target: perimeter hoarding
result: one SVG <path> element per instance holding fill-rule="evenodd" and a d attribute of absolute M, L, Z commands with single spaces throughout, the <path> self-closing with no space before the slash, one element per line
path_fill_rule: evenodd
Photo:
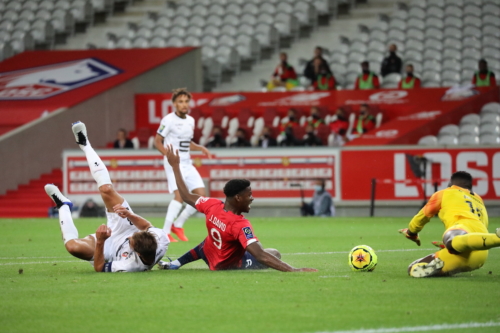
<path fill-rule="evenodd" d="M 337 200 L 338 186 L 338 151 L 330 149 L 309 149 L 305 151 L 298 149 L 263 149 L 227 150 L 214 150 L 215 157 L 211 159 L 201 155 L 193 155 L 193 163 L 208 186 L 211 197 L 224 198 L 223 187 L 228 180 L 235 178 L 246 178 L 252 182 L 253 196 L 257 199 L 255 204 L 277 203 L 286 204 L 292 203 L 296 206 L 300 201 L 302 188 L 305 196 L 310 198 L 313 194 L 313 184 L 316 179 L 326 179 L 326 188 Z M 115 187 L 131 204 L 136 203 L 155 205 L 165 205 L 172 197 L 169 193 L 164 168 L 164 160 L 160 154 L 152 150 L 132 150 L 128 151 L 102 150 L 97 152 L 108 168 Z M 99 197 L 96 184 L 89 171 L 86 159 L 81 151 L 68 150 L 63 153 L 63 161 L 64 191 L 78 202 L 82 202 L 90 197 L 98 199 Z"/>

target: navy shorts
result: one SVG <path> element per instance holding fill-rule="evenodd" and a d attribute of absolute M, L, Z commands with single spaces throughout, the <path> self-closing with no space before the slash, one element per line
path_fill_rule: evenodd
<path fill-rule="evenodd" d="M 269 267 L 257 261 L 253 255 L 248 252 L 245 252 L 242 259 L 242 264 L 240 268 L 237 269 L 243 269 L 241 270 L 247 269 L 265 269 L 269 268 Z"/>

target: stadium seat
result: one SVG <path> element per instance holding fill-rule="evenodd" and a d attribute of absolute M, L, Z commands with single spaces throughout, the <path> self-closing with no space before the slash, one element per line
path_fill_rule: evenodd
<path fill-rule="evenodd" d="M 468 114 L 464 116 L 463 116 L 461 120 L 460 121 L 460 125 L 473 124 L 471 125 L 479 126 L 481 120 L 478 114 Z"/>
<path fill-rule="evenodd" d="M 479 143 L 479 137 L 475 135 L 467 134 L 462 134 L 464 135 L 460 135 L 458 139 L 458 144 L 461 145 L 468 145 L 466 146 L 474 145 L 478 145 Z"/>
<path fill-rule="evenodd" d="M 457 145 L 458 143 L 458 139 L 456 136 L 450 135 L 440 135 L 438 138 L 438 144 L 441 145 Z"/>
<path fill-rule="evenodd" d="M 490 113 L 498 115 L 500 115 L 500 103 L 495 102 L 491 102 L 486 104 L 481 108 L 481 113 L 480 111 L 481 116 L 485 114 Z"/>
<path fill-rule="evenodd" d="M 418 145 L 429 146 L 436 146 L 438 145 L 438 141 L 436 137 L 432 135 L 428 135 L 423 137 L 418 141 Z"/>
<path fill-rule="evenodd" d="M 442 127 L 439 132 L 439 136 L 450 135 L 454 136 L 458 136 L 459 132 L 459 127 L 456 125 L 450 124 Z"/>
<path fill-rule="evenodd" d="M 459 126 L 459 136 L 467 134 L 476 136 L 479 134 L 479 130 L 478 125 L 474 124 L 466 123 L 464 124 Z"/>
<path fill-rule="evenodd" d="M 482 134 L 479 138 L 480 144 L 485 145 L 500 145 L 500 136 L 488 133 L 486 134 Z"/>
<path fill-rule="evenodd" d="M 496 124 L 500 124 L 500 115 L 492 113 L 485 113 L 480 115 L 480 123 L 483 124 L 489 123 Z"/>
<path fill-rule="evenodd" d="M 484 134 L 488 133 L 491 134 L 500 135 L 500 128 L 498 124 L 499 123 L 484 123 L 480 125 L 479 132 L 480 134 Z"/>

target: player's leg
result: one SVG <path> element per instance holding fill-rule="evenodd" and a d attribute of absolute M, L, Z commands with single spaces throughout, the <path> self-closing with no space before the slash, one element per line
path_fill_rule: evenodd
<path fill-rule="evenodd" d="M 59 211 L 59 224 L 65 246 L 68 252 L 79 259 L 90 260 L 94 257 L 95 240 L 92 236 L 88 236 L 82 239 L 78 239 L 78 231 L 74 224 L 71 213 L 72 202 L 68 198 L 64 197 L 58 188 L 52 184 L 48 184 L 44 187 L 46 192 L 56 205 Z"/>
<path fill-rule="evenodd" d="M 269 268 L 269 267 L 265 265 L 258 262 L 254 256 L 248 252 L 245 252 L 244 256 L 243 256 L 241 265 L 242 266 L 237 269 L 265 269 Z M 263 251 L 265 251 L 281 260 L 281 253 L 276 249 L 270 248 L 268 248 Z"/>
<path fill-rule="evenodd" d="M 463 230 L 455 229 L 457 230 L 448 230 L 443 237 L 443 241 L 446 247 L 451 253 L 456 254 L 473 251 L 477 251 L 486 250 L 496 247 L 500 247 L 500 229 L 496 229 L 496 233 L 482 233 L 466 232 Z"/>
<path fill-rule="evenodd" d="M 77 122 L 73 124 L 72 128 L 76 141 L 84 152 L 90 169 L 90 171 L 97 184 L 103 200 L 108 212 L 113 212 L 113 206 L 124 203 L 124 199 L 117 193 L 113 187 L 109 173 L 106 167 L 91 145 L 89 141 L 85 124 L 81 122 Z"/>
<path fill-rule="evenodd" d="M 179 214 L 182 208 L 183 201 L 177 188 L 175 176 L 171 167 L 168 164 L 164 165 L 166 174 L 169 192 L 174 194 L 174 199 L 170 202 L 168 206 L 164 224 L 163 230 L 169 238 L 170 242 L 177 242 L 177 240 L 171 236 L 171 230 L 173 223 L 175 219 Z"/>
<path fill-rule="evenodd" d="M 189 190 L 193 193 L 197 194 L 205 197 L 206 193 L 203 181 L 201 177 L 196 169 L 193 165 L 186 165 L 182 167 L 182 171 L 184 176 L 184 180 Z M 175 221 L 171 231 L 178 236 L 181 241 L 188 241 L 188 238 L 185 236 L 183 226 L 189 217 L 196 213 L 197 211 L 195 208 L 187 204 Z"/>
<path fill-rule="evenodd" d="M 208 266 L 208 262 L 205 256 L 203 251 L 204 241 L 199 244 L 199 245 L 192 249 L 187 252 L 176 260 L 169 262 L 164 261 L 160 261 L 158 265 L 159 269 L 164 270 L 176 270 L 185 265 L 194 261 L 201 259 L 203 259 Z"/>
<path fill-rule="evenodd" d="M 424 277 L 442 276 L 442 270 L 445 264 L 441 259 L 436 256 L 440 251 L 426 256 L 422 258 L 418 259 L 411 263 L 408 267 L 408 273 L 410 276 L 419 278 Z"/>

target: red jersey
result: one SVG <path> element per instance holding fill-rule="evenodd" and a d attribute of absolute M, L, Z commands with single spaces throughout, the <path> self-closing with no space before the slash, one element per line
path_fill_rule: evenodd
<path fill-rule="evenodd" d="M 224 209 L 224 203 L 218 199 L 201 197 L 196 201 L 196 209 L 206 215 L 206 226 L 208 234 L 203 247 L 203 251 L 209 263 L 210 270 L 218 270 L 233 269 L 241 266 L 241 262 L 246 250 L 247 246 L 259 240 L 254 236 L 251 224 L 243 215 L 237 215 Z"/>

